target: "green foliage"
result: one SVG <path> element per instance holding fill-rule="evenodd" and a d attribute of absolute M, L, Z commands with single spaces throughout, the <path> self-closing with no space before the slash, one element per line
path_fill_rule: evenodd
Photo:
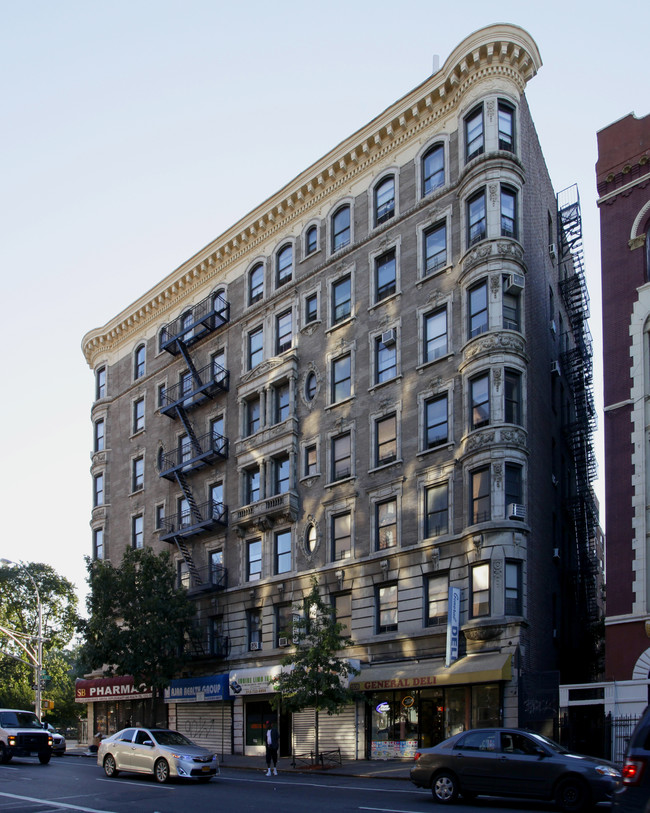
<path fill-rule="evenodd" d="M 55 710 L 49 714 L 52 720 L 57 725 L 73 724 L 81 710 L 74 704 L 74 678 L 70 672 L 70 656 L 63 651 L 70 643 L 78 627 L 77 600 L 74 585 L 67 579 L 58 575 L 51 566 L 41 563 L 26 563 L 24 567 L 8 566 L 0 568 L 0 626 L 16 635 L 35 654 L 38 629 L 38 602 L 34 583 L 41 598 L 44 671 L 51 676 L 51 681 L 43 693 L 43 697 L 55 700 Z M 30 660 L 25 652 L 8 633 L 0 631 L 0 707 L 33 709 L 35 697 L 34 687 L 35 669 L 15 659 Z M 33 583 L 25 571 L 31 575 Z"/>
<path fill-rule="evenodd" d="M 319 753 L 318 738 L 318 712 L 324 711 L 331 715 L 340 713 L 344 708 L 358 698 L 358 694 L 348 687 L 348 677 L 358 674 L 358 670 L 338 654 L 352 643 L 342 635 L 344 626 L 336 620 L 332 607 L 323 600 L 319 592 L 318 579 L 313 575 L 311 582 L 311 591 L 305 601 L 305 614 L 293 622 L 293 636 L 297 643 L 295 651 L 282 659 L 283 666 L 293 666 L 290 671 L 282 672 L 274 683 L 278 693 L 272 701 L 276 706 L 281 702 L 284 709 L 295 712 L 310 708 L 316 709 L 315 752 Z"/>
<path fill-rule="evenodd" d="M 190 626 L 196 608 L 184 590 L 174 588 L 175 572 L 168 552 L 156 554 L 149 548 L 126 550 L 120 567 L 115 567 L 108 561 L 87 561 L 88 577 L 90 592 L 87 601 L 89 620 L 83 623 L 84 642 L 81 657 L 88 670 L 102 668 L 106 675 L 132 675 L 136 681 L 161 690 L 179 670 L 185 630 Z"/>

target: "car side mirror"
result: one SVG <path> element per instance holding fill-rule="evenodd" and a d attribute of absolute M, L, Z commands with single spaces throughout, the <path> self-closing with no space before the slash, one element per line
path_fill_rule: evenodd
<path fill-rule="evenodd" d="M 143 745 L 153 747 L 154 745 L 153 741 L 151 740 L 147 740 L 143 742 Z"/>
<path fill-rule="evenodd" d="M 544 757 L 548 754 L 547 753 L 542 747 L 538 746 L 535 747 L 535 752 L 540 758 Z"/>

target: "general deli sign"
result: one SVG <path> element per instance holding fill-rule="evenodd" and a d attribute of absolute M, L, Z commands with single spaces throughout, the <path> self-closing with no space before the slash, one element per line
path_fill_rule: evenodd
<path fill-rule="evenodd" d="M 437 685 L 437 680 L 435 675 L 427 676 L 398 678 L 379 680 L 364 680 L 363 675 L 354 679 L 351 683 L 352 688 L 366 691 L 394 689 L 402 689 L 419 688 Z"/>
<path fill-rule="evenodd" d="M 148 699 L 152 697 L 152 689 L 142 684 L 136 687 L 133 678 L 129 676 L 117 677 L 88 680 L 77 680 L 75 684 L 75 701 L 82 703 L 112 700 L 133 700 Z"/>

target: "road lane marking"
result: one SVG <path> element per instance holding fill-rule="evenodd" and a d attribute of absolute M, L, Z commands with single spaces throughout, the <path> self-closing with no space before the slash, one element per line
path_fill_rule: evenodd
<path fill-rule="evenodd" d="M 164 785 L 150 783 L 144 784 L 126 780 L 118 780 L 114 778 L 109 779 L 107 778 L 97 778 L 97 781 L 110 783 L 119 786 L 128 785 L 147 789 L 154 788 L 161 789 L 159 790 L 175 791 L 176 788 Z"/>
<path fill-rule="evenodd" d="M 115 813 L 117 812 L 104 809 L 98 809 L 58 802 L 48 799 L 42 799 L 3 792 L 0 792 L 0 796 L 16 800 L 27 801 L 39 804 L 44 807 L 51 806 L 62 809 L 80 811 L 83 813 Z"/>
<path fill-rule="evenodd" d="M 368 786 L 359 786 L 345 785 L 335 786 L 323 783 L 308 782 L 292 782 L 290 786 L 322 787 L 332 790 L 340 790 L 344 791 L 351 790 L 359 790 L 368 791 Z M 222 774 L 216 778 L 219 780 L 238 782 L 254 782 L 264 784 L 271 784 L 269 778 L 259 779 L 248 779 L 225 776 Z M 429 792 L 411 788 L 406 792 L 404 788 L 398 789 L 384 789 L 372 788 L 371 790 L 383 793 L 398 793 L 403 794 L 407 792 L 430 796 Z M 281 774 L 276 777 L 270 777 L 276 782 L 281 779 Z"/>

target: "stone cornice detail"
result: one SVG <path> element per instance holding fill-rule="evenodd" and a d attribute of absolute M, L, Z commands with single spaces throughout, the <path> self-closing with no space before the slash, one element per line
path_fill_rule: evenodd
<path fill-rule="evenodd" d="M 274 236 L 285 233 L 292 223 L 308 214 L 322 202 L 363 174 L 457 108 L 463 98 L 477 83 L 494 77 L 511 82 L 523 93 L 527 82 L 534 77 L 542 63 L 536 44 L 527 32 L 517 26 L 501 24 L 481 29 L 463 40 L 446 60 L 444 66 L 421 84 L 335 148 L 173 272 L 103 327 L 88 332 L 81 342 L 86 360 L 91 367 L 162 317 L 170 320 L 197 289 L 226 282 L 228 274 L 236 264 Z"/>

